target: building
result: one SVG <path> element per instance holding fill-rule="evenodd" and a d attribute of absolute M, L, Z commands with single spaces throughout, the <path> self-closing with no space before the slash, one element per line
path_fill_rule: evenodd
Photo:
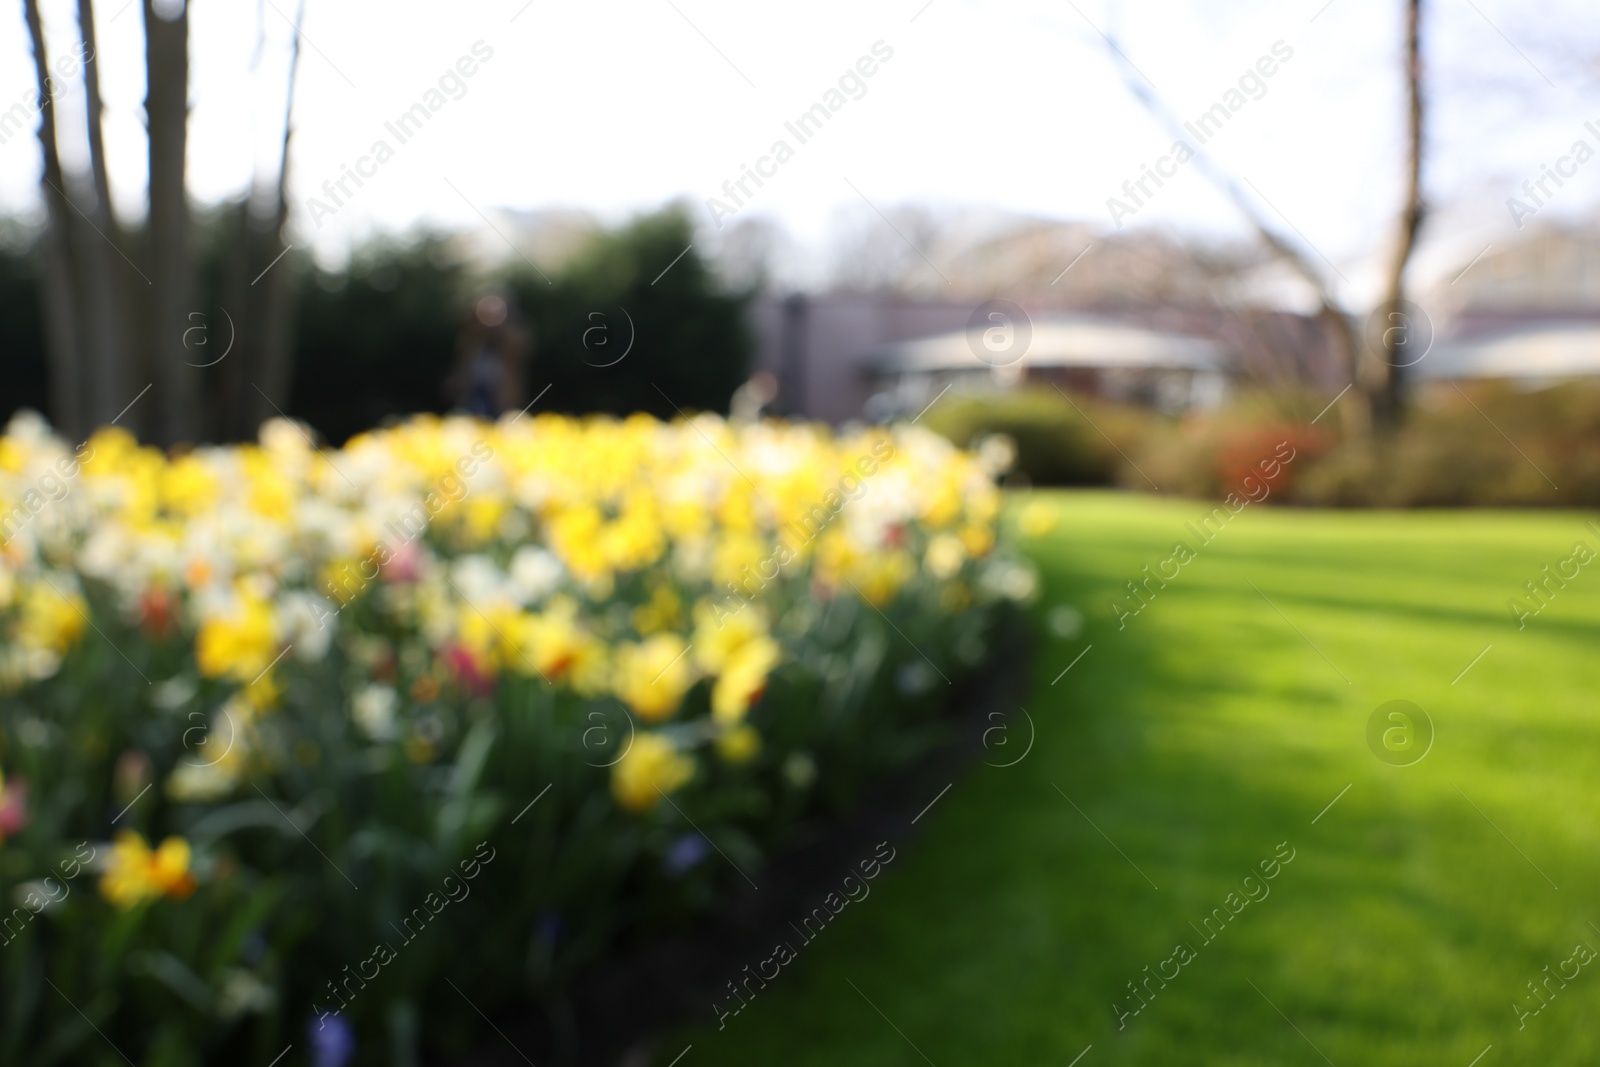
<path fill-rule="evenodd" d="M 1026 353 L 1014 366 L 983 362 L 974 353 L 967 326 L 983 300 L 918 300 L 903 296 L 837 292 L 760 297 L 751 304 L 751 326 L 757 342 L 757 366 L 779 378 L 778 411 L 833 423 L 917 410 L 915 396 L 932 395 L 952 381 L 962 387 L 1005 387 L 1027 379 L 1172 410 L 1219 402 L 1236 381 L 1338 389 L 1346 382 L 1319 323 L 1311 317 L 1263 308 L 1192 305 L 1151 301 L 1079 308 L 1022 297 L 1018 298 L 1033 331 Z"/>
<path fill-rule="evenodd" d="M 1409 371 L 1420 384 L 1481 379 L 1505 380 L 1524 388 L 1537 388 L 1575 379 L 1600 377 L 1600 317 L 1591 319 L 1539 318 L 1513 324 L 1468 331 L 1437 345 Z"/>
<path fill-rule="evenodd" d="M 880 347 L 865 370 L 876 387 L 865 408 L 869 418 L 884 418 L 915 413 L 946 389 L 975 390 L 1012 387 L 1024 383 L 1047 384 L 1082 394 L 1174 412 L 1219 405 L 1227 394 L 1228 358 L 1221 345 L 1204 338 L 1121 323 L 1104 317 L 1079 314 L 1056 316 L 1018 326 L 1000 318 L 986 325 L 983 318 L 967 328 Z"/>
<path fill-rule="evenodd" d="M 1428 302 L 1437 318 L 1439 338 L 1419 361 L 1405 372 L 1422 387 L 1469 380 L 1503 380 L 1530 389 L 1575 379 L 1600 377 L 1600 235 L 1585 230 L 1552 228 L 1535 232 L 1517 243 L 1481 256 Z"/>

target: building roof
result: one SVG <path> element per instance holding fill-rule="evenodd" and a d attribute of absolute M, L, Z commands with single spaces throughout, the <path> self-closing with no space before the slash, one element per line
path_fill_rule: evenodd
<path fill-rule="evenodd" d="M 1030 339 L 1021 359 L 1005 361 L 1028 367 L 1070 367 L 1163 370 L 1220 371 L 1226 365 L 1221 347 L 1203 338 L 1125 325 L 1112 320 L 1087 316 L 1065 316 L 1033 322 Z M 963 330 L 885 345 L 874 351 L 871 366 L 879 374 L 974 370 L 987 370 L 993 363 L 979 359 L 974 346 L 980 344 L 975 332 Z"/>
<path fill-rule="evenodd" d="M 1419 379 L 1452 379 L 1497 378 L 1531 380 L 1549 380 L 1600 375 L 1600 323 L 1592 321 L 1553 321 L 1547 320 L 1516 325 L 1469 337 L 1436 344 L 1409 372 Z"/>

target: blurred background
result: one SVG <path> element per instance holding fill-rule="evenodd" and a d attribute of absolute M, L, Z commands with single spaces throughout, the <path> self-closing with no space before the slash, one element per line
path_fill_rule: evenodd
<path fill-rule="evenodd" d="M 1592 457 L 1567 456 L 1574 476 L 1526 479 L 1469 450 L 1487 414 L 1536 459 L 1548 434 L 1590 426 L 1597 366 L 1593 155 L 1600 145 L 1590 102 L 1600 38 L 1578 6 L 1527 13 L 1488 4 L 1423 12 L 1409 60 L 1406 5 L 988 5 L 941 1 L 918 11 L 824 6 L 800 16 L 642 2 L 613 12 L 554 10 L 538 3 L 459 11 L 399 3 L 383 13 L 287 4 L 101 6 L 40 0 L 0 26 L 0 207 L 1 415 L 32 406 L 71 434 L 112 418 L 147 384 L 159 385 L 123 424 L 161 443 L 243 440 L 277 412 L 305 420 L 333 443 L 409 411 L 521 408 L 537 395 L 549 411 L 722 410 L 754 374 L 767 410 L 834 423 L 914 414 L 947 387 L 961 398 L 932 423 L 961 440 L 1002 423 L 1024 442 L 1020 475 L 1042 482 L 1153 484 L 1206 491 L 1174 428 L 1211 440 L 1227 425 L 1311 416 L 1349 385 L 1320 449 L 1377 426 L 1417 472 L 1382 490 L 1358 487 L 1373 457 L 1345 450 L 1300 490 L 1316 501 L 1425 503 L 1592 498 Z M 1004 298 L 1032 331 L 998 357 L 971 358 L 974 313 Z"/>

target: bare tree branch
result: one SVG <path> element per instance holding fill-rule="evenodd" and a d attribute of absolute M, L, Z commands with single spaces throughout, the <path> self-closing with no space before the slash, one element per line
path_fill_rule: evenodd
<path fill-rule="evenodd" d="M 1323 271 L 1317 266 L 1311 254 L 1277 230 L 1253 197 L 1247 194 L 1237 180 L 1197 147 L 1191 147 L 1196 168 L 1235 205 L 1263 242 L 1311 286 L 1320 304 L 1318 317 L 1328 331 L 1339 358 L 1352 381 L 1357 380 L 1362 352 L 1361 337 L 1352 317 Z M 1158 96 L 1151 82 L 1136 66 L 1112 36 L 1100 31 L 1129 91 L 1175 140 L 1188 144 L 1188 134 L 1175 112 Z M 1347 430 L 1365 434 L 1370 424 L 1370 403 L 1366 411 L 1347 404 L 1341 410 Z"/>

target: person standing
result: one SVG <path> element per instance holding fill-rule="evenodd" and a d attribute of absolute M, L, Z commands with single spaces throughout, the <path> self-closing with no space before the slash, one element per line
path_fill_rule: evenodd
<path fill-rule="evenodd" d="M 533 347 L 532 332 L 507 298 L 498 292 L 489 292 L 479 297 L 467 318 L 458 342 L 454 366 L 446 383 L 446 391 L 454 408 L 469 415 L 492 419 L 508 411 L 519 410 L 525 401 L 525 367 Z"/>

